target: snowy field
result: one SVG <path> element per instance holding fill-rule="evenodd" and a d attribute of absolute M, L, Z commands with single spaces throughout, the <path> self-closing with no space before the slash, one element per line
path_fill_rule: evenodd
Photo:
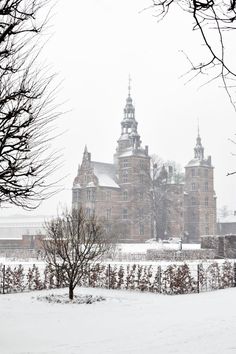
<path fill-rule="evenodd" d="M 106 300 L 89 305 L 67 304 L 51 304 L 38 300 L 37 297 L 52 293 L 59 294 L 65 293 L 65 289 L 47 291 L 1 295 L 0 300 L 1 317 L 0 326 L 0 354 L 119 354 L 123 353 L 132 354 L 221 354 L 236 353 L 236 339 L 235 335 L 236 321 L 236 309 L 234 305 L 236 296 L 236 289 L 221 290 L 214 292 L 188 295 L 168 296 L 146 293 L 98 289 L 78 288 L 76 293 L 104 296 Z"/>

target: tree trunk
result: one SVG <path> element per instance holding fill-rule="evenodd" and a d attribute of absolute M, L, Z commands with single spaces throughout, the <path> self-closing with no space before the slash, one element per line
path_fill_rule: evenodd
<path fill-rule="evenodd" d="M 74 295 L 74 291 L 73 286 L 71 283 L 69 286 L 69 299 L 72 300 L 73 300 Z"/>

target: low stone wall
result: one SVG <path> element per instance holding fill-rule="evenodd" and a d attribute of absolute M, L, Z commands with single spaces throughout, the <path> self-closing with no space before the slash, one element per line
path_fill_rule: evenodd
<path fill-rule="evenodd" d="M 149 249 L 151 250 L 147 250 L 146 256 L 146 260 L 150 261 L 163 260 L 171 261 L 175 260 L 175 261 L 196 260 L 200 260 L 213 259 L 217 258 L 217 254 L 216 250 L 212 249 L 187 250 L 176 251 L 174 250 L 161 250 Z"/>

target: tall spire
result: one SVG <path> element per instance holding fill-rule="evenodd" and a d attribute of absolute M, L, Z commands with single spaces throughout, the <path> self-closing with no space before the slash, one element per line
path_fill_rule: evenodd
<path fill-rule="evenodd" d="M 124 115 L 123 119 L 121 123 L 121 135 L 118 141 L 119 143 L 119 150 L 124 150 L 128 148 L 133 148 L 135 149 L 140 148 L 141 142 L 137 129 L 138 124 L 135 118 L 135 108 L 134 108 L 131 96 L 131 78 L 129 74 L 128 83 L 128 96 L 126 99 L 126 103 L 124 109 Z"/>
<path fill-rule="evenodd" d="M 205 159 L 204 158 L 204 147 L 202 146 L 200 134 L 199 123 L 199 118 L 198 120 L 198 125 L 197 134 L 196 145 L 194 149 L 194 158 L 201 160 Z"/>
<path fill-rule="evenodd" d="M 132 102 L 131 93 L 131 78 L 129 74 L 128 83 L 128 96 L 126 100 L 126 104 L 124 110 L 124 120 L 130 120 L 135 121 L 135 109 Z"/>
<path fill-rule="evenodd" d="M 132 96 L 130 95 L 131 89 L 131 77 L 129 73 L 128 84 L 128 97 Z"/>
<path fill-rule="evenodd" d="M 91 157 L 91 154 L 88 152 L 87 145 L 85 145 L 83 156 L 83 161 L 90 161 Z"/>

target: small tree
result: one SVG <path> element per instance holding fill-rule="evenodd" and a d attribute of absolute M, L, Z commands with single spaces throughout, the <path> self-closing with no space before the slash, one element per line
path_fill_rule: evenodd
<path fill-rule="evenodd" d="M 73 301 L 74 289 L 88 268 L 90 266 L 99 261 L 104 254 L 109 251 L 111 243 L 108 238 L 102 225 L 95 216 L 88 217 L 82 208 L 78 209 L 74 209 L 70 212 L 66 211 L 61 215 L 45 224 L 47 238 L 43 240 L 43 247 L 47 264 L 54 270 L 59 270 L 64 282 L 69 288 L 69 298 Z"/>

